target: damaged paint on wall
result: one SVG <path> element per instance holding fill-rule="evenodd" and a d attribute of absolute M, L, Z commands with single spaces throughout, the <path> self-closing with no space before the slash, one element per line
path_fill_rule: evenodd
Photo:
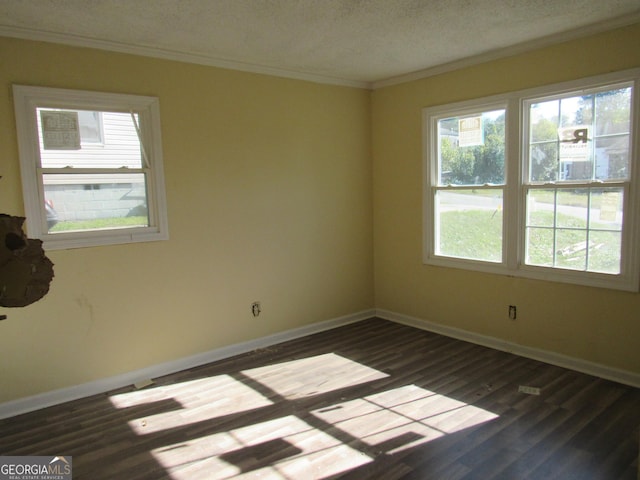
<path fill-rule="evenodd" d="M 43 249 L 41 240 L 27 238 L 22 228 L 26 218 L 0 214 L 0 306 L 7 307 L 23 307 L 31 304 L 41 299 L 47 293 L 54 274 L 53 269 L 53 264 L 46 256 Z"/>

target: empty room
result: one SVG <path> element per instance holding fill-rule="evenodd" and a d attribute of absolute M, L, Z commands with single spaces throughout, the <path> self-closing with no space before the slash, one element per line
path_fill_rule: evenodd
<path fill-rule="evenodd" d="M 593 1 L 274 0 L 42 1 L 0 1 L 0 397 L 0 479 L 6 479 L 501 479 L 640 479 L 640 9 L 637 0 Z"/>

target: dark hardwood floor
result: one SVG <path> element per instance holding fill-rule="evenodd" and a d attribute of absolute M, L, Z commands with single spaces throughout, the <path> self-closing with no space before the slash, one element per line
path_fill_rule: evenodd
<path fill-rule="evenodd" d="M 326 479 L 638 479 L 640 390 L 624 385 L 378 319 L 371 319 L 160 378 L 144 389 L 125 388 L 0 421 L 0 455 L 72 455 L 74 479 L 207 479 L 230 478 Z M 539 396 L 520 392 L 519 386 L 539 387 Z"/>

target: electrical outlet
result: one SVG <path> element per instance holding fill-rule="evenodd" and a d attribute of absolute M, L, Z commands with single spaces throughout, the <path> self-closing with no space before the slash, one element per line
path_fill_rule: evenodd
<path fill-rule="evenodd" d="M 261 311 L 261 303 L 259 302 L 253 302 L 251 306 L 252 313 L 254 317 L 258 317 L 260 315 Z"/>
<path fill-rule="evenodd" d="M 509 305 L 509 318 L 512 320 L 516 320 L 517 314 L 517 310 L 515 305 Z"/>

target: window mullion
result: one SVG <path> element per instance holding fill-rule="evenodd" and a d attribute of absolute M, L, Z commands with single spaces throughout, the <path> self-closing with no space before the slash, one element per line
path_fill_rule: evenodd
<path fill-rule="evenodd" d="M 521 215 L 524 211 L 524 198 L 522 186 L 524 175 L 521 161 L 524 156 L 524 142 L 520 133 L 523 125 L 521 113 L 521 105 L 518 99 L 514 98 L 508 101 L 506 112 L 507 121 L 506 126 L 506 146 L 505 150 L 506 184 L 504 189 L 503 208 L 504 217 L 503 234 L 503 252 L 504 260 L 509 270 L 516 270 L 524 252 L 522 248 L 524 242 L 522 236 L 524 229 L 520 221 Z"/>
<path fill-rule="evenodd" d="M 590 260 L 591 230 L 591 222 L 592 200 L 592 188 L 587 188 L 588 196 L 586 217 L 586 240 L 585 263 L 585 270 L 588 271 L 590 267 Z"/>
<path fill-rule="evenodd" d="M 557 210 L 558 206 L 558 189 L 554 189 L 554 193 L 553 198 L 554 198 L 553 205 L 553 230 L 552 228 L 553 236 L 553 242 L 552 240 L 553 250 L 552 254 L 553 262 L 553 266 L 557 268 L 557 264 L 558 246 L 557 242 L 558 224 L 557 226 L 558 218 L 558 214 Z"/>
<path fill-rule="evenodd" d="M 559 129 L 562 123 L 562 99 L 558 99 L 557 123 L 556 127 Z M 556 181 L 562 180 L 562 163 L 558 156 L 556 177 Z M 560 141 L 559 136 L 556 140 L 556 151 L 559 152 L 560 148 Z M 555 265 L 555 251 L 553 256 L 554 260 L 554 267 Z M 554 236 L 554 247 L 555 245 L 555 234 Z"/>

